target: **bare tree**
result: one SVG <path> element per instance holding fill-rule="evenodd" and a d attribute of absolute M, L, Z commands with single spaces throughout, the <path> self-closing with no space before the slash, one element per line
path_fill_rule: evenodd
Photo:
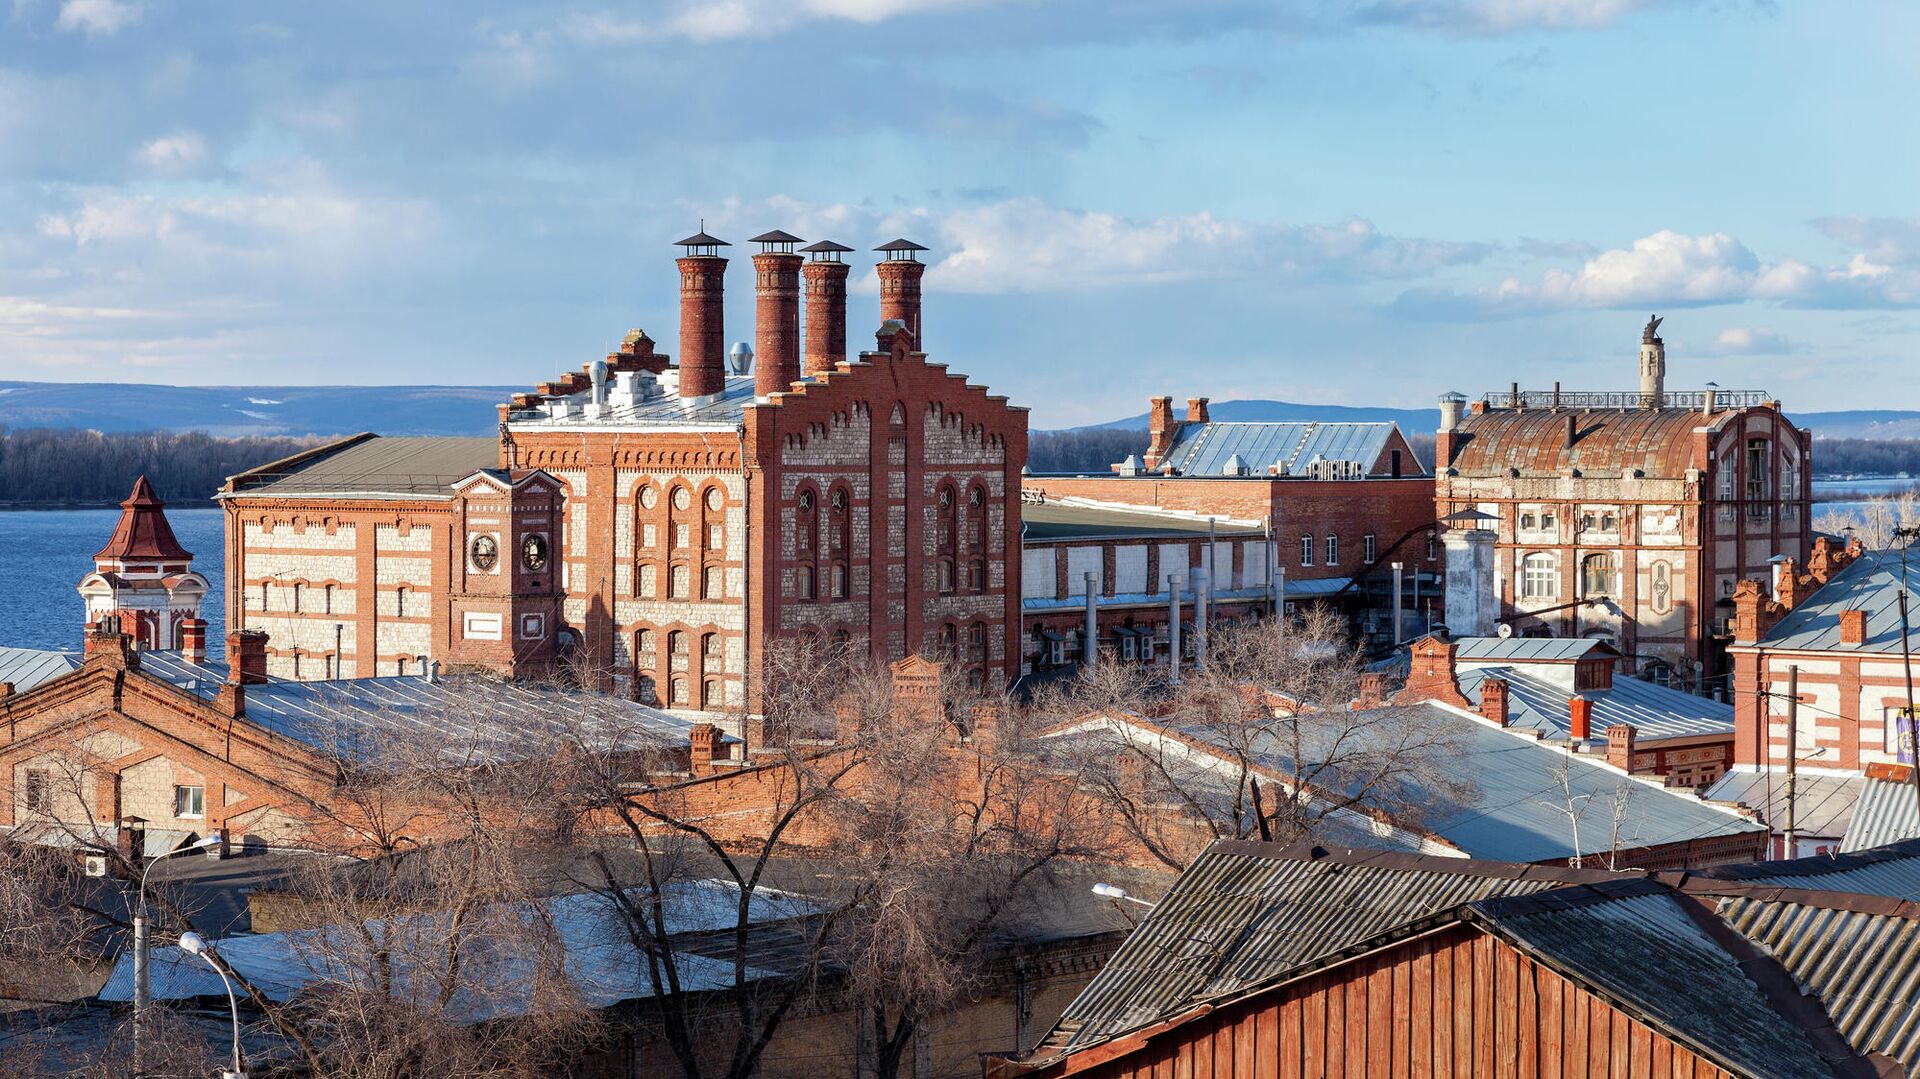
<path fill-rule="evenodd" d="M 1906 490 L 1899 493 L 1866 498 L 1853 509 L 1843 511 L 1828 509 L 1815 518 L 1814 524 L 1816 531 L 1842 536 L 1849 531 L 1869 550 L 1885 550 L 1898 546 L 1897 530 L 1920 526 L 1920 494 L 1913 490 Z"/>
<path fill-rule="evenodd" d="M 1458 801 L 1468 790 L 1449 763 L 1458 753 L 1452 737 L 1411 708 L 1352 709 L 1363 670 L 1360 652 L 1336 614 L 1314 606 L 1295 619 L 1215 627 L 1204 666 L 1187 670 L 1177 686 L 1156 685 L 1118 664 L 1103 664 L 1095 678 L 1076 680 L 1038 705 L 1057 727 L 1100 712 L 1119 715 L 1061 740 L 1061 760 L 1101 790 L 1113 819 L 1151 858 L 1170 868 L 1183 868 L 1203 844 L 1215 838 L 1336 839 L 1385 834 L 1394 826 L 1418 829 L 1425 805 Z"/>

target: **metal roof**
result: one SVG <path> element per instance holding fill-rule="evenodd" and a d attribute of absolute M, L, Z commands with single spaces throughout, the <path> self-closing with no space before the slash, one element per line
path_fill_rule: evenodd
<path fill-rule="evenodd" d="M 1774 957 L 1806 992 L 1820 1000 L 1836 1028 L 1859 1053 L 1881 1052 L 1911 1070 L 1920 1064 L 1920 922 L 1911 914 L 1887 913 L 1750 897 L 1721 898 L 1716 914 Z"/>
<path fill-rule="evenodd" d="M 54 678 L 78 668 L 82 660 L 80 653 L 7 646 L 0 646 L 0 682 L 12 682 L 16 692 L 24 692 Z"/>
<path fill-rule="evenodd" d="M 1551 968 L 1623 1004 L 1655 1028 L 1739 1075 L 1808 1077 L 1834 1074 L 1804 1031 L 1785 1020 L 1735 957 L 1713 940 L 1683 905 L 1689 901 L 1650 881 L 1621 881 L 1562 889 L 1545 895 L 1478 902 L 1469 908 L 1472 918 Z"/>
<path fill-rule="evenodd" d="M 589 891 L 528 903 L 506 904 L 465 915 L 463 925 L 494 919 L 548 919 L 562 949 L 561 965 L 586 1006 L 598 1008 L 654 996 L 646 957 L 634 943 L 627 920 L 609 896 Z M 221 958 L 273 1000 L 286 1001 L 308 991 L 355 980 L 365 972 L 355 968 L 366 960 L 359 932 L 335 926 L 222 939 L 213 943 Z M 448 1012 L 467 1023 L 526 1013 L 535 1003 L 537 955 L 516 953 L 505 934 L 480 932 L 464 939 L 474 946 L 457 949 L 466 965 L 486 972 L 467 975 Z M 454 934 L 475 931 L 450 928 L 443 912 L 365 922 L 363 931 L 390 949 L 397 994 L 405 996 L 417 978 L 425 992 L 436 993 L 443 979 L 445 957 Z M 685 880 L 662 885 L 665 934 L 672 936 L 728 930 L 737 925 L 740 889 L 729 880 Z M 153 948 L 149 971 L 154 1000 L 185 1000 L 226 995 L 218 974 L 204 961 L 175 947 Z M 734 983 L 733 963 L 678 950 L 682 991 L 725 989 Z M 817 906 L 803 898 L 761 887 L 749 903 L 749 921 L 756 924 L 786 921 L 814 912 Z M 132 1000 L 132 955 L 122 953 L 98 998 L 113 1003 Z M 746 975 L 755 981 L 778 973 L 750 965 Z"/>
<path fill-rule="evenodd" d="M 1715 867 L 1702 875 L 1717 879 L 1797 889 L 1848 893 L 1920 902 L 1920 840 L 1907 840 L 1872 849 L 1832 856 Z"/>
<path fill-rule="evenodd" d="M 851 252 L 856 249 L 832 240 L 822 240 L 801 248 L 801 252 L 822 254 L 831 253 L 842 253 Z"/>
<path fill-rule="evenodd" d="M 1145 538 L 1165 536 L 1186 540 L 1209 533 L 1209 523 L 1206 518 L 1187 513 L 1160 513 L 1138 508 L 1126 509 L 1066 502 L 1029 503 L 1021 506 L 1022 540 L 1041 541 L 1098 538 Z M 1265 534 L 1261 525 L 1216 517 L 1212 526 L 1217 536 L 1229 537 Z"/>
<path fill-rule="evenodd" d="M 688 744 L 692 721 L 613 696 L 575 693 L 543 685 L 468 678 L 427 680 L 416 675 L 329 681 L 276 680 L 244 687 L 246 721 L 329 753 L 351 752 L 387 739 L 433 735 L 451 749 L 490 760 L 511 760 L 524 750 L 538 751 L 554 736 L 580 733 L 598 737 L 606 748 Z M 172 650 L 140 652 L 140 673 L 210 700 L 227 678 L 227 664 L 212 658 L 194 665 Z"/>
<path fill-rule="evenodd" d="M 1530 408 L 1526 409 L 1495 409 L 1463 416 L 1453 435 L 1457 448 L 1449 466 L 1459 477 L 1508 477 L 1516 467 L 1524 475 L 1562 476 L 1570 469 L 1579 469 L 1588 475 L 1619 475 L 1627 469 L 1637 470 L 1649 479 L 1683 479 L 1689 468 L 1706 468 L 1707 462 L 1694 456 L 1694 430 L 1699 427 L 1719 428 L 1745 413 L 1737 409 L 1720 411 L 1709 417 L 1695 411 L 1676 409 L 1617 409 L 1590 411 Z M 1566 430 L 1571 419 L 1579 435 L 1571 447 L 1566 446 Z"/>
<path fill-rule="evenodd" d="M 1456 659 L 1477 661 L 1506 660 L 1520 662 L 1574 662 L 1599 649 L 1614 650 L 1604 642 L 1593 638 L 1536 637 L 1464 637 L 1454 638 Z"/>
<path fill-rule="evenodd" d="M 1816 838 L 1838 838 L 1848 833 L 1862 785 L 1861 777 L 1802 773 L 1796 777 L 1794 792 L 1794 811 L 1796 830 L 1801 835 Z M 1706 791 L 1703 797 L 1710 801 L 1744 805 L 1760 814 L 1760 820 L 1783 827 L 1786 816 L 1787 789 L 1784 772 L 1734 771 L 1726 774 Z"/>
<path fill-rule="evenodd" d="M 341 442 L 339 449 L 294 457 L 282 468 L 275 464 L 234 476 L 234 496 L 264 495 L 286 497 L 401 497 L 452 498 L 451 485 L 480 471 L 498 468 L 500 442 L 495 438 L 439 436 L 358 436 Z"/>
<path fill-rule="evenodd" d="M 1920 810 L 1911 782 L 1869 777 L 1861 781 L 1859 799 L 1841 846 L 1842 852 L 1850 853 L 1902 841 L 1920 838 Z"/>
<path fill-rule="evenodd" d="M 799 243 L 804 242 L 802 238 L 798 237 L 779 229 L 775 229 L 750 238 L 750 242 L 771 244 L 788 243 Z"/>
<path fill-rule="evenodd" d="M 673 393 L 660 394 L 639 402 L 624 405 L 609 403 L 601 416 L 589 417 L 583 409 L 564 417 L 552 417 L 541 407 L 517 410 L 509 414 L 512 426 L 565 427 L 649 426 L 674 427 L 707 427 L 731 433 L 744 419 L 745 409 L 755 399 L 755 381 L 753 376 L 726 375 L 720 393 L 698 398 L 685 398 Z"/>
<path fill-rule="evenodd" d="M 1225 476 L 1228 460 L 1238 454 L 1254 477 L 1271 478 L 1271 466 L 1285 464 L 1285 475 L 1304 476 L 1308 462 L 1316 459 L 1357 463 L 1363 474 L 1370 474 L 1398 429 L 1392 422 L 1212 422 L 1181 424 L 1170 448 L 1160 461 L 1162 467 L 1170 465 L 1184 476 Z M 1403 459 L 1403 475 L 1416 477 L 1426 474 L 1410 453 Z"/>
<path fill-rule="evenodd" d="M 1603 740 L 1606 726 L 1623 723 L 1634 725 L 1641 740 L 1703 735 L 1730 734 L 1734 731 L 1734 706 L 1638 679 L 1615 677 L 1610 688 L 1579 691 L 1591 704 L 1592 736 Z M 1483 667 L 1458 672 L 1459 691 L 1477 705 L 1486 679 L 1499 677 L 1508 683 L 1508 711 L 1510 726 L 1539 730 L 1547 739 L 1564 741 L 1571 739 L 1571 709 L 1569 692 L 1563 686 L 1531 676 L 1521 667 Z"/>
<path fill-rule="evenodd" d="M 1126 1032 L 1203 1001 L 1238 995 L 1382 934 L 1486 897 L 1529 893 L 1607 874 L 1363 851 L 1325 856 L 1263 843 L 1217 841 L 1200 855 L 1068 1007 L 1043 1045 L 1056 1050 L 1081 1046 Z"/>
<path fill-rule="evenodd" d="M 1859 653 L 1900 653 L 1899 595 L 1902 589 L 1900 556 L 1896 551 L 1869 551 L 1848 564 L 1825 585 L 1814 591 L 1762 637 L 1759 646 L 1766 649 L 1832 651 Z M 1867 611 L 1865 643 L 1857 645 L 1840 643 L 1839 613 L 1855 609 Z M 1905 586 L 1911 608 L 1920 608 L 1920 557 L 1916 557 Z"/>

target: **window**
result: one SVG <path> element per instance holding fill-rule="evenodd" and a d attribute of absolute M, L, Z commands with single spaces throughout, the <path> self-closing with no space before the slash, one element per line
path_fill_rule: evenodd
<path fill-rule="evenodd" d="M 671 683 L 671 703 L 675 705 L 684 706 L 688 703 L 689 682 L 684 678 L 674 678 Z"/>
<path fill-rule="evenodd" d="M 718 634 L 709 632 L 702 635 L 700 643 L 702 656 L 702 667 L 704 671 L 717 672 L 723 670 L 724 656 Z"/>
<path fill-rule="evenodd" d="M 636 664 L 642 666 L 652 666 L 655 661 L 655 637 L 653 629 L 642 628 L 636 631 L 634 647 Z"/>
<path fill-rule="evenodd" d="M 796 497 L 796 533 L 795 538 L 796 556 L 803 558 L 811 558 L 816 549 L 817 539 L 817 514 L 815 493 L 809 488 L 801 488 Z"/>
<path fill-rule="evenodd" d="M 724 526 L 717 523 L 710 523 L 708 527 L 708 548 L 716 550 L 723 549 L 725 544 L 724 537 Z"/>
<path fill-rule="evenodd" d="M 1300 540 L 1300 566 L 1310 567 L 1314 565 L 1314 538 L 1310 535 L 1301 535 Z"/>
<path fill-rule="evenodd" d="M 291 610 L 295 613 L 301 612 L 302 602 L 303 583 L 296 582 L 291 587 Z"/>
<path fill-rule="evenodd" d="M 951 658 L 955 656 L 955 650 L 957 639 L 957 628 L 951 624 L 944 624 L 939 628 L 938 641 L 938 654 L 944 658 Z"/>
<path fill-rule="evenodd" d="M 810 601 L 817 598 L 815 572 L 812 566 L 802 565 L 796 569 L 796 598 L 801 600 Z"/>
<path fill-rule="evenodd" d="M 691 572 L 689 567 L 685 565 L 677 565 L 671 568 L 669 595 L 673 598 L 688 598 L 690 591 Z"/>
<path fill-rule="evenodd" d="M 1435 560 L 1437 556 L 1437 537 L 1435 533 L 1429 532 L 1426 537 L 1426 560 L 1431 561 Z"/>
<path fill-rule="evenodd" d="M 1553 554 L 1536 553 L 1524 556 L 1522 564 L 1522 596 L 1526 598 L 1554 598 L 1557 594 L 1558 577 Z"/>
<path fill-rule="evenodd" d="M 1541 513 L 1540 518 L 1540 528 L 1544 530 L 1554 530 L 1556 527 L 1556 516 L 1554 512 L 1550 510 L 1546 510 Z"/>
<path fill-rule="evenodd" d="M 205 809 L 204 798 L 204 787 L 197 785 L 177 785 L 174 789 L 174 816 L 184 818 L 199 818 L 204 816 Z"/>
<path fill-rule="evenodd" d="M 334 602 L 335 586 L 331 584 L 323 586 L 323 607 L 324 613 L 331 614 L 334 612 Z"/>
<path fill-rule="evenodd" d="M 938 503 L 937 522 L 937 550 L 943 553 L 953 553 L 956 549 L 958 525 L 958 514 L 956 493 L 952 485 L 944 485 L 939 488 L 937 499 Z"/>
<path fill-rule="evenodd" d="M 1525 530 L 1532 530 L 1537 527 L 1536 518 L 1533 513 L 1522 513 L 1520 520 L 1520 527 Z"/>
<path fill-rule="evenodd" d="M 984 559 L 976 558 L 968 562 L 967 581 L 967 586 L 970 591 L 979 592 L 986 590 L 986 564 Z"/>
<path fill-rule="evenodd" d="M 41 769 L 29 769 L 25 773 L 24 801 L 25 807 L 29 812 L 51 813 L 51 798 L 48 771 Z"/>
<path fill-rule="evenodd" d="M 1614 556 L 1609 553 L 1597 553 L 1586 556 L 1582 564 L 1583 593 L 1587 596 L 1608 596 L 1614 594 L 1617 586 Z"/>
<path fill-rule="evenodd" d="M 837 563 L 830 567 L 830 584 L 832 596 L 837 599 L 846 599 L 849 595 L 849 573 L 847 567 L 844 563 Z"/>
<path fill-rule="evenodd" d="M 1326 538 L 1326 564 L 1330 566 L 1337 565 L 1339 561 L 1339 542 L 1337 534 L 1329 534 Z"/>
<path fill-rule="evenodd" d="M 716 679 L 707 679 L 703 684 L 703 691 L 702 708 L 709 710 L 723 705 L 723 695 L 720 681 Z"/>
<path fill-rule="evenodd" d="M 408 601 L 410 597 L 409 590 L 404 587 L 398 587 L 395 592 L 395 612 L 397 617 L 408 617 Z"/>
<path fill-rule="evenodd" d="M 705 569 L 703 584 L 703 598 L 709 600 L 716 600 L 723 599 L 725 594 L 724 585 L 724 573 L 722 568 L 717 566 L 710 566 Z"/>
<path fill-rule="evenodd" d="M 938 591 L 942 593 L 950 593 L 954 591 L 955 585 L 955 567 L 953 561 L 949 559 L 942 559 L 938 565 L 937 578 Z"/>
<path fill-rule="evenodd" d="M 654 598 L 657 593 L 657 567 L 648 563 L 639 567 L 638 588 L 638 595 L 644 598 Z"/>
<path fill-rule="evenodd" d="M 984 551 L 988 549 L 988 518 L 986 506 L 986 492 L 983 487 L 976 485 L 969 489 L 968 498 L 969 541 L 972 551 Z"/>
<path fill-rule="evenodd" d="M 264 611 L 268 610 L 268 586 L 267 582 L 263 581 L 259 584 L 258 597 L 259 610 Z"/>
<path fill-rule="evenodd" d="M 969 630 L 969 654 L 971 658 L 984 661 L 987 657 L 988 641 L 986 625 L 976 624 Z"/>
<path fill-rule="evenodd" d="M 1768 441 L 1764 439 L 1750 439 L 1746 447 L 1746 500 L 1751 501 L 1767 499 L 1770 490 Z"/>
<path fill-rule="evenodd" d="M 668 638 L 669 653 L 676 656 L 684 657 L 688 651 L 686 635 L 683 631 L 669 631 Z"/>
<path fill-rule="evenodd" d="M 1363 538 L 1363 561 L 1370 564 L 1377 559 L 1377 550 L 1376 535 L 1372 533 L 1366 533 Z"/>

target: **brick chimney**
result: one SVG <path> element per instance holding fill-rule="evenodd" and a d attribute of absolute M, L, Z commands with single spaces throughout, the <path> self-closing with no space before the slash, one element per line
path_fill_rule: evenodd
<path fill-rule="evenodd" d="M 238 685 L 254 685 L 267 683 L 267 664 L 266 649 L 268 634 L 258 630 L 236 630 L 227 635 L 227 645 L 228 683 Z"/>
<path fill-rule="evenodd" d="M 1781 612 L 1780 606 L 1769 599 L 1766 589 L 1759 580 L 1748 579 L 1737 582 L 1732 599 L 1735 611 L 1733 633 L 1736 643 L 1755 643 L 1777 622 Z"/>
<path fill-rule="evenodd" d="M 842 259 L 842 255 L 853 250 L 849 247 L 827 239 L 801 249 L 810 257 L 802 271 L 805 290 L 805 374 L 810 376 L 832 369 L 846 358 L 846 315 L 847 281 L 850 267 Z"/>
<path fill-rule="evenodd" d="M 206 641 L 208 625 L 204 619 L 190 618 L 181 622 L 179 643 L 183 658 L 190 663 L 199 664 L 204 662 L 206 657 Z"/>
<path fill-rule="evenodd" d="M 779 229 L 752 238 L 762 249 L 753 256 L 756 277 L 755 374 L 755 394 L 761 396 L 787 391 L 800 377 L 800 304 L 799 277 L 804 258 L 792 250 L 799 239 Z"/>
<path fill-rule="evenodd" d="M 139 661 L 133 638 L 121 630 L 120 615 L 108 615 L 88 628 L 83 641 L 83 656 L 86 662 L 103 662 L 110 666 L 121 669 L 138 669 Z"/>
<path fill-rule="evenodd" d="M 1622 723 L 1609 726 L 1605 731 L 1607 742 L 1607 763 L 1631 774 L 1635 752 L 1637 729 L 1633 725 Z"/>
<path fill-rule="evenodd" d="M 1438 701 L 1469 710 L 1475 706 L 1459 692 L 1455 676 L 1455 659 L 1456 645 L 1451 641 L 1434 634 L 1415 642 L 1409 650 L 1410 670 L 1405 686 L 1392 698 L 1395 704 L 1408 704 L 1426 701 Z"/>
<path fill-rule="evenodd" d="M 1867 639 L 1867 611 L 1859 609 L 1850 609 L 1839 612 L 1839 627 L 1840 643 L 1857 646 L 1865 644 Z"/>
<path fill-rule="evenodd" d="M 875 249 L 886 256 L 876 267 L 881 293 L 881 321 L 900 321 L 912 336 L 914 351 L 925 352 L 921 312 L 921 280 L 927 265 L 918 261 L 917 253 L 928 249 L 907 239 L 896 239 Z"/>
<path fill-rule="evenodd" d="M 15 694 L 16 690 L 16 683 L 9 681 L 0 681 L 0 700 L 5 700 Z"/>
<path fill-rule="evenodd" d="M 1573 741 L 1586 741 L 1592 737 L 1592 701 L 1584 696 L 1577 695 L 1569 698 L 1570 736 Z"/>
<path fill-rule="evenodd" d="M 1150 425 L 1150 444 L 1143 459 L 1144 466 L 1150 470 L 1157 467 L 1174 440 L 1179 427 L 1173 417 L 1171 396 L 1157 396 L 1150 399 L 1149 421 Z"/>
<path fill-rule="evenodd" d="M 1506 727 L 1510 724 L 1509 705 L 1509 683 L 1504 678 L 1488 677 L 1482 681 L 1481 689 L 1480 712 L 1484 718 L 1502 728 Z"/>
<path fill-rule="evenodd" d="M 1210 423 L 1208 404 L 1210 399 L 1206 397 L 1192 397 L 1188 399 L 1185 422 L 1194 423 Z"/>
<path fill-rule="evenodd" d="M 1359 675 L 1357 682 L 1357 691 L 1353 706 L 1354 711 L 1380 707 L 1384 700 L 1382 676 L 1377 673 L 1370 672 Z"/>
<path fill-rule="evenodd" d="M 690 771 L 696 775 L 708 774 L 714 770 L 714 761 L 719 757 L 722 735 L 718 727 L 709 723 L 700 723 L 689 729 L 690 751 Z"/>
<path fill-rule="evenodd" d="M 702 231 L 677 242 L 687 253 L 676 261 L 681 277 L 680 369 L 679 396 L 692 399 L 719 393 L 724 389 L 726 350 L 724 323 L 724 277 L 728 260 L 718 255 L 718 248 L 730 245 Z"/>

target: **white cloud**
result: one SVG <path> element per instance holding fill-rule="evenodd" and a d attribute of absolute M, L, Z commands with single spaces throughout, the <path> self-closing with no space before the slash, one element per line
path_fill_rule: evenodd
<path fill-rule="evenodd" d="M 140 10 L 136 5 L 118 0 L 66 0 L 60 10 L 55 23 L 56 29 L 71 32 L 82 32 L 90 36 L 111 35 L 139 18 Z"/>
<path fill-rule="evenodd" d="M 189 174 L 197 170 L 207 159 L 208 149 L 204 139 L 197 132 L 183 131 L 159 137 L 142 144 L 135 152 L 135 159 L 152 172 L 168 176 Z"/>
<path fill-rule="evenodd" d="M 1499 34 L 1530 30 L 1573 30 L 1606 28 L 1642 11 L 1670 4 L 1670 0 L 1379 0 L 1360 9 L 1362 21 L 1394 23 L 1466 33 Z"/>
<path fill-rule="evenodd" d="M 903 16 L 954 8 L 994 6 L 1008 0 L 699 0 L 681 3 L 671 12 L 656 18 L 638 18 L 606 11 L 575 13 L 560 20 L 560 34 L 577 45 L 616 46 L 676 37 L 702 42 L 770 36 L 813 21 L 837 21 L 872 24 Z"/>
<path fill-rule="evenodd" d="M 1802 344 L 1769 327 L 1731 327 L 1721 331 L 1706 351 L 1712 355 L 1728 356 L 1783 355 L 1805 351 Z"/>

